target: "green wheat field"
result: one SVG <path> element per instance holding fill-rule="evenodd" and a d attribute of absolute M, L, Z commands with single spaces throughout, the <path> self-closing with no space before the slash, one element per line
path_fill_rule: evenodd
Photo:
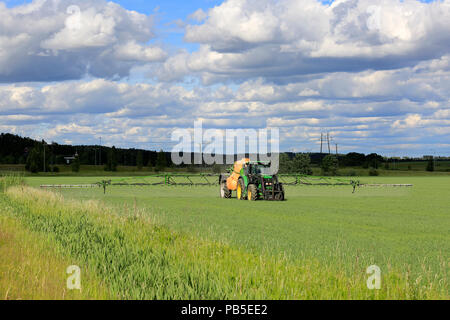
<path fill-rule="evenodd" d="M 450 180 L 448 176 L 424 177 L 364 177 L 366 183 L 412 183 L 413 188 L 374 187 L 360 188 L 353 195 L 351 186 L 306 186 L 286 187 L 286 202 L 254 202 L 219 199 L 219 187 L 110 186 L 103 195 L 103 188 L 40 190 L 40 184 L 82 184 L 102 181 L 101 177 L 16 177 L 2 177 L 0 196 L 0 299 L 449 299 L 450 207 Z M 81 290 L 68 290 L 66 268 L 75 264 L 81 268 Z M 375 264 L 381 268 L 381 290 L 368 290 L 366 268 Z"/>

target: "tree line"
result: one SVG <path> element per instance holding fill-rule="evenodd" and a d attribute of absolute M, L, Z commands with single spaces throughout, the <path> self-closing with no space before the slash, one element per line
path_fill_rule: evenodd
<path fill-rule="evenodd" d="M 175 166 L 171 160 L 171 153 L 160 150 L 159 152 L 132 148 L 128 149 L 95 145 L 83 145 L 79 146 L 63 145 L 53 142 L 38 141 L 28 138 L 2 132 L 0 136 L 0 164 L 24 164 L 27 170 L 31 172 L 59 172 L 58 166 L 67 165 L 65 157 L 75 157 L 71 162 L 72 170 L 78 173 L 81 165 L 96 165 L 101 166 L 107 171 L 116 171 L 118 166 L 133 166 L 138 168 L 151 167 L 157 172 Z M 312 153 L 306 154 L 289 152 L 280 154 L 280 173 L 287 173 L 312 174 L 312 166 L 320 166 L 324 175 L 336 175 L 339 167 L 358 167 L 369 168 L 376 176 L 376 171 L 380 168 L 389 169 L 389 160 L 375 153 L 367 155 L 360 153 L 353 152 L 343 155 L 332 155 L 320 153 Z M 434 160 L 430 158 L 427 165 L 427 171 L 434 171 Z M 195 166 L 189 165 L 181 165 L 189 171 L 195 170 Z M 221 166 L 214 166 L 213 171 L 221 171 Z M 191 153 L 191 160 L 196 156 Z"/>
<path fill-rule="evenodd" d="M 33 172 L 46 171 L 52 171 L 59 166 L 67 164 L 66 157 L 72 157 L 78 155 L 71 163 L 75 167 L 82 165 L 94 165 L 103 166 L 108 171 L 115 171 L 118 166 L 134 166 L 141 167 L 145 166 L 154 167 L 165 167 L 171 165 L 170 157 L 170 153 L 144 150 L 134 149 L 126 149 L 95 145 L 83 145 L 79 146 L 63 145 L 53 142 L 38 141 L 28 138 L 24 138 L 17 135 L 1 133 L 0 136 L 0 164 L 19 164 L 26 165 L 26 169 Z"/>

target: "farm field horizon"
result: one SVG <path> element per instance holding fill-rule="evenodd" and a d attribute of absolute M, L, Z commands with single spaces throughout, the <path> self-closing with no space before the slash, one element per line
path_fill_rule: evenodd
<path fill-rule="evenodd" d="M 25 170 L 25 165 L 13 164 L 15 165 L 0 164 L 0 173 L 16 172 L 27 177 L 70 177 L 72 178 L 85 177 L 95 178 L 100 177 L 110 178 L 115 177 L 134 177 L 138 176 L 143 177 L 150 175 L 164 174 L 164 171 L 156 172 L 154 167 L 144 167 L 139 169 L 135 166 L 118 166 L 116 171 L 105 171 L 103 166 L 85 165 L 80 165 L 80 172 L 73 172 L 71 165 L 58 165 L 59 173 L 47 172 L 31 173 Z M 413 177 L 426 176 L 445 176 L 450 177 L 450 161 L 438 161 L 433 172 L 426 171 L 426 161 L 420 162 L 403 162 L 391 164 L 392 169 L 386 169 L 382 167 L 377 169 L 379 176 L 388 177 L 400 177 L 409 176 Z M 338 175 L 343 177 L 347 176 L 358 177 L 368 177 L 370 169 L 359 166 L 346 166 L 338 169 Z M 170 174 L 189 174 L 212 173 L 211 168 L 196 168 L 190 171 L 186 168 L 166 168 Z M 314 176 L 319 176 L 322 174 L 320 166 L 316 165 L 310 165 Z"/>
<path fill-rule="evenodd" d="M 114 215 L 125 217 L 138 215 L 140 219 L 148 219 L 154 224 L 176 233 L 204 241 L 222 244 L 238 251 L 300 267 L 313 263 L 318 270 L 311 271 L 310 277 L 319 277 L 318 271 L 326 271 L 329 278 L 321 281 L 333 283 L 332 272 L 348 278 L 355 288 L 365 286 L 366 268 L 374 264 L 381 268 L 383 279 L 383 292 L 371 298 L 397 298 L 412 299 L 424 297 L 422 293 L 430 291 L 432 296 L 448 299 L 448 287 L 450 240 L 449 198 L 450 180 L 447 176 L 432 177 L 365 177 L 360 179 L 366 183 L 413 183 L 413 188 L 373 187 L 360 188 L 353 194 L 350 186 L 306 186 L 286 187 L 286 202 L 250 202 L 233 199 L 219 199 L 219 187 L 193 187 L 155 186 L 149 187 L 109 186 L 103 195 L 103 188 L 52 190 L 66 199 L 85 203 L 91 200 L 99 201 L 100 207 L 107 211 L 111 208 Z M 36 188 L 43 184 L 74 184 L 99 182 L 103 177 L 25 177 L 26 184 Z M 401 295 L 392 294 L 386 286 L 392 285 L 393 275 L 403 280 L 407 279 L 406 284 L 400 286 Z M 307 292 L 319 290 L 318 297 L 327 297 L 327 293 L 316 288 L 302 287 Z M 359 298 L 352 295 L 347 298 Z"/>

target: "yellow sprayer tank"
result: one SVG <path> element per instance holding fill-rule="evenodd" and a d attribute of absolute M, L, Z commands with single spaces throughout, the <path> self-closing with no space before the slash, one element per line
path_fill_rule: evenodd
<path fill-rule="evenodd" d="M 250 159 L 245 158 L 241 160 L 236 162 L 235 162 L 233 170 L 233 172 L 229 178 L 227 180 L 227 186 L 228 190 L 234 191 L 238 188 L 237 187 L 238 180 L 240 176 L 240 172 L 244 165 L 250 162 Z"/>

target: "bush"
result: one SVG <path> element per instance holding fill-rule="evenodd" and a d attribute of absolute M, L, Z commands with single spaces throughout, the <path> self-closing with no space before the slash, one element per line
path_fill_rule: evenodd
<path fill-rule="evenodd" d="M 325 175 L 337 175 L 338 167 L 338 160 L 336 156 L 332 155 L 328 155 L 324 157 L 321 164 L 322 173 Z"/>
<path fill-rule="evenodd" d="M 55 166 L 53 166 L 52 171 L 52 172 L 56 173 L 60 172 L 60 171 L 59 167 Z"/>
<path fill-rule="evenodd" d="M 289 173 L 297 173 L 307 175 L 312 175 L 312 171 L 310 166 L 311 162 L 310 156 L 307 154 L 296 154 L 294 158 L 291 162 L 291 172 Z"/>
<path fill-rule="evenodd" d="M 292 162 L 289 156 L 285 153 L 281 153 L 279 156 L 279 173 L 291 173 L 292 169 Z"/>
<path fill-rule="evenodd" d="M 379 176 L 379 174 L 378 170 L 374 169 L 376 168 L 371 168 L 369 171 L 369 175 L 372 176 Z"/>

